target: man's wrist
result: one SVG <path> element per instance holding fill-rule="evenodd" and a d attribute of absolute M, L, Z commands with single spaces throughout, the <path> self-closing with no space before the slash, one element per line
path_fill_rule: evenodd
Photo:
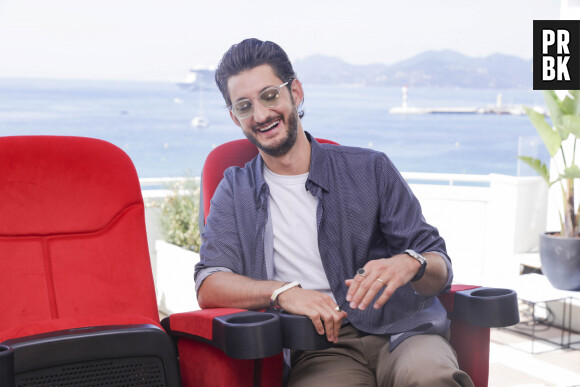
<path fill-rule="evenodd" d="M 300 283 L 297 281 L 295 281 L 290 283 L 286 283 L 282 286 L 274 290 L 270 298 L 270 306 L 273 308 L 278 308 L 279 306 L 278 301 L 278 297 L 284 292 L 292 288 L 297 287 L 301 287 Z"/>

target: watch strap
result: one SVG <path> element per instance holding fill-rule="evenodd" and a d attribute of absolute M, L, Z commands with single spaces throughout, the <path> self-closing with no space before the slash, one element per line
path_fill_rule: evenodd
<path fill-rule="evenodd" d="M 415 282 L 421 279 L 423 276 L 426 270 L 427 262 L 425 258 L 422 255 L 411 249 L 408 249 L 404 252 L 419 262 L 421 265 L 420 269 L 410 281 L 411 282 Z"/>

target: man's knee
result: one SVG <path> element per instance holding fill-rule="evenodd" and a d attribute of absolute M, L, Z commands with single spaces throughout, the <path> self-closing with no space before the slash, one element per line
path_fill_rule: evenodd
<path fill-rule="evenodd" d="M 472 382 L 464 372 L 459 370 L 455 353 L 447 341 L 442 337 L 435 335 L 417 335 L 406 340 L 390 353 L 385 349 L 377 366 L 377 375 L 378 385 L 383 386 L 473 386 Z"/>

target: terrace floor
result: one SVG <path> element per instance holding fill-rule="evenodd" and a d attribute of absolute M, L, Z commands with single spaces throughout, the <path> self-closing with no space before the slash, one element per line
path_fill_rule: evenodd
<path fill-rule="evenodd" d="M 572 345 L 568 348 L 563 349 L 556 345 L 535 339 L 532 348 L 532 341 L 530 337 L 505 329 L 495 329 L 491 331 L 489 387 L 556 386 L 561 387 L 580 386 L 580 343 Z M 543 336 L 559 342 L 561 333 L 559 329 L 551 328 L 539 333 Z M 571 338 L 572 343 L 580 341 L 580 335 L 574 334 Z"/>

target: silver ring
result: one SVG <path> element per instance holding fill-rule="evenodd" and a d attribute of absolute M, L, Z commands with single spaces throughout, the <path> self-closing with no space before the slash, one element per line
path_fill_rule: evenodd
<path fill-rule="evenodd" d="M 366 277 L 367 274 L 364 268 L 361 268 L 357 270 L 357 275 L 359 275 L 365 277 Z"/>
<path fill-rule="evenodd" d="M 384 285 L 385 285 L 383 280 L 381 278 L 377 278 L 376 281 L 378 281 L 382 283 Z"/>
<path fill-rule="evenodd" d="M 340 306 L 337 305 L 335 308 L 335 311 L 340 312 L 342 311 L 340 307 Z"/>

